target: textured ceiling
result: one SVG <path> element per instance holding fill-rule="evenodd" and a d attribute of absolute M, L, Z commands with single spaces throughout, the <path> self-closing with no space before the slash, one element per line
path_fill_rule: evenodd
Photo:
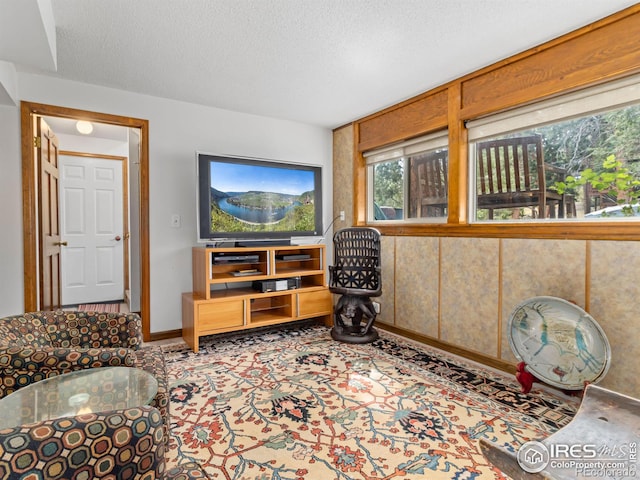
<path fill-rule="evenodd" d="M 57 36 L 58 71 L 45 73 L 68 79 L 231 110 L 331 127 L 337 126 L 379 110 L 489 64 L 573 30 L 636 3 L 626 0 L 187 0 L 52 0 Z"/>

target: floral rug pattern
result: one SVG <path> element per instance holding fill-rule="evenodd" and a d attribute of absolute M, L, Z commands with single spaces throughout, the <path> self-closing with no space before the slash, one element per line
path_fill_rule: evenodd
<path fill-rule="evenodd" d="M 478 438 L 485 438 L 514 450 L 528 440 L 545 437 L 569 421 L 575 412 L 575 405 L 545 393 L 519 394 L 519 385 L 507 377 L 479 369 L 439 351 L 381 332 L 381 339 L 370 345 L 345 344 L 332 340 L 326 327 L 314 326 L 291 330 L 206 338 L 198 355 L 185 348 L 165 348 L 171 387 L 172 438 L 170 455 L 175 463 L 199 461 L 211 478 L 246 480 L 301 480 L 446 479 L 505 478 L 502 473 L 487 462 L 478 447 Z"/>

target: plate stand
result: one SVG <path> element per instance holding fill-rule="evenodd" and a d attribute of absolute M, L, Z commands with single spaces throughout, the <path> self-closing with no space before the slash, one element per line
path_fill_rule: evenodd
<path fill-rule="evenodd" d="M 517 367 L 516 378 L 522 387 L 521 392 L 525 394 L 530 392 L 533 384 L 537 379 L 536 377 L 526 370 L 526 362 L 518 362 Z"/>

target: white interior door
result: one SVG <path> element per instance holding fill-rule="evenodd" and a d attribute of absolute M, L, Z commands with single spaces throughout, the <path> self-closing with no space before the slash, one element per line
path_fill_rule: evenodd
<path fill-rule="evenodd" d="M 103 302 L 124 299 L 124 291 L 123 186 L 122 161 L 106 159 L 60 155 L 60 198 L 62 250 L 62 304 L 67 305 Z"/>

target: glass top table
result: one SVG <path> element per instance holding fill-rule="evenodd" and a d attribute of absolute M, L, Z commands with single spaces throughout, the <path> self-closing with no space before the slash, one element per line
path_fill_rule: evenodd
<path fill-rule="evenodd" d="M 143 370 L 129 367 L 103 367 L 80 370 L 52 377 L 26 386 L 0 399 L 0 429 L 57 418 L 95 412 L 122 409 L 149 404 L 157 393 L 158 385 L 153 375 Z"/>

